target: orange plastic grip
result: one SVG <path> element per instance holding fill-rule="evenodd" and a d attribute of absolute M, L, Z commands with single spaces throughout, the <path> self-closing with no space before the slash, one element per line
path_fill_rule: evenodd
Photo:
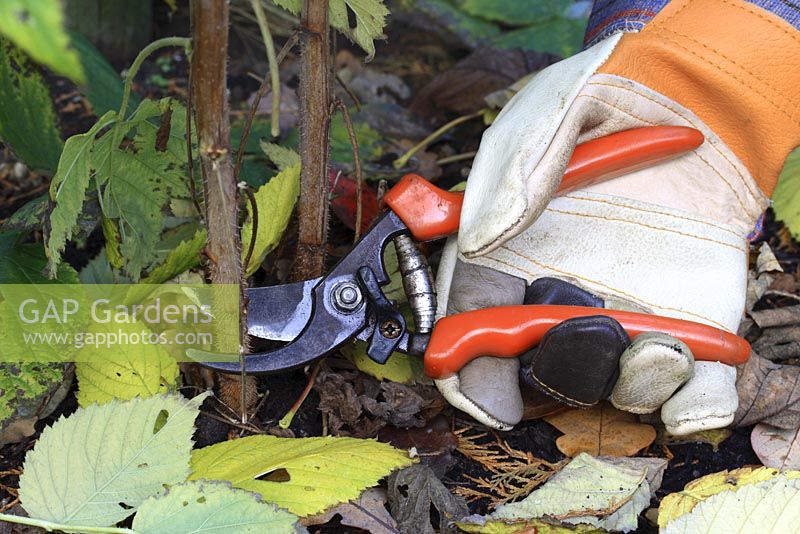
<path fill-rule="evenodd" d="M 701 145 L 704 139 L 701 132 L 693 128 L 674 126 L 656 126 L 627 130 L 592 140 L 577 146 L 568 165 L 557 193 L 562 193 L 605 180 L 678 156 Z M 426 241 L 445 237 L 457 231 L 459 223 L 463 194 L 444 191 L 417 175 L 408 173 L 384 197 L 385 202 L 400 218 L 418 241 Z"/>
<path fill-rule="evenodd" d="M 717 361 L 732 365 L 744 363 L 750 355 L 750 346 L 747 341 L 733 334 L 705 324 L 648 314 L 589 307 L 550 305 L 520 305 L 487 308 L 458 314 L 442 318 L 436 324 L 424 356 L 425 371 L 432 378 L 439 379 L 453 376 L 466 364 L 480 356 L 515 357 L 537 345 L 548 330 L 563 321 L 572 317 L 609 316 L 619 321 L 631 337 L 650 331 L 662 332 L 682 340 L 690 347 L 696 360 Z"/>

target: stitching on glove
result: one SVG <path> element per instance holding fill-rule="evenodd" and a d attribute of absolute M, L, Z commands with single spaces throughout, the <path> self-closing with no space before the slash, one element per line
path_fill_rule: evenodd
<path fill-rule="evenodd" d="M 747 74 L 751 77 L 757 80 L 764 86 L 772 90 L 777 95 L 791 101 L 791 94 L 785 94 L 778 88 L 770 85 L 768 81 L 762 79 L 742 65 L 733 59 L 727 56 L 719 50 L 711 47 L 689 35 L 676 31 L 672 29 L 662 28 L 662 30 L 671 33 L 689 40 L 694 43 L 701 46 L 710 52 L 715 54 L 731 63 Z"/>
<path fill-rule="evenodd" d="M 536 377 L 532 370 L 527 374 L 535 383 L 535 385 L 543 389 L 558 400 L 576 407 L 582 407 L 587 408 L 593 406 L 595 403 L 586 403 L 567 396 L 551 388 L 542 382 Z"/>
<path fill-rule="evenodd" d="M 621 207 L 633 211 L 637 211 L 645 213 L 652 213 L 681 220 L 685 220 L 713 227 L 730 235 L 739 240 L 743 239 L 741 235 L 730 229 L 714 223 L 707 221 L 693 218 L 687 215 L 679 216 L 673 213 L 669 213 L 660 211 L 640 208 L 621 203 L 616 203 L 609 200 L 605 200 L 580 196 L 578 193 L 571 193 L 563 196 L 566 198 L 588 202 L 609 205 L 615 207 Z"/>
<path fill-rule="evenodd" d="M 601 98 L 594 95 L 585 94 L 581 94 L 575 99 L 586 98 L 596 100 L 614 109 L 635 119 L 650 125 L 658 125 L 659 123 L 648 120 Z M 748 211 L 744 204 L 743 200 L 736 189 L 732 185 L 713 165 L 700 155 L 698 151 L 694 150 L 693 152 L 697 155 L 700 160 L 704 163 L 722 180 L 735 196 L 740 206 L 745 213 Z M 662 105 L 662 107 L 669 110 L 667 107 Z"/>
<path fill-rule="evenodd" d="M 666 307 L 651 303 L 624 291 L 584 276 L 561 270 L 549 265 L 540 262 L 532 258 L 519 253 L 505 246 L 501 246 L 500 248 L 529 262 L 545 270 L 571 278 L 584 281 L 589 284 L 593 284 L 606 290 L 612 294 L 620 295 L 637 304 L 645 308 L 669 311 L 691 316 L 716 326 L 727 331 L 726 326 L 708 317 L 682 309 L 670 307 Z M 530 279 L 538 277 L 540 273 L 535 273 L 503 261 L 495 257 L 483 256 L 482 261 L 491 261 L 503 266 L 526 273 Z"/>
<path fill-rule="evenodd" d="M 567 215 L 592 219 L 602 220 L 625 223 L 670 233 L 673 233 L 687 237 L 710 242 L 736 250 L 736 251 L 747 252 L 747 248 L 740 247 L 711 238 L 704 237 L 677 230 L 619 218 L 581 213 L 553 208 L 548 207 L 545 211 Z"/>
<path fill-rule="evenodd" d="M 787 112 L 779 105 L 773 101 L 770 97 L 749 83 L 721 65 L 720 63 L 716 63 L 710 58 L 703 57 L 690 48 L 685 46 L 675 39 L 668 36 L 664 32 L 658 31 L 657 33 L 665 40 L 672 43 L 677 47 L 689 53 L 720 71 L 726 74 L 746 87 L 772 105 L 775 109 L 785 116 L 797 126 L 800 127 L 800 122 Z"/>
<path fill-rule="evenodd" d="M 800 45 L 800 39 L 796 34 L 798 33 L 794 30 L 790 31 L 785 28 L 782 23 L 766 15 L 762 9 L 746 4 L 734 2 L 727 0 L 717 0 L 722 3 L 738 9 L 742 10 L 759 18 L 774 26 L 783 33 L 799 43 Z"/>
<path fill-rule="evenodd" d="M 656 100 L 645 93 L 637 91 L 629 87 L 615 85 L 610 83 L 596 81 L 587 83 L 587 85 L 600 85 L 627 91 L 642 97 L 684 119 L 691 125 L 697 129 L 699 125 L 690 118 L 686 116 L 678 110 L 664 104 Z M 740 178 L 744 186 L 753 199 L 757 202 L 761 195 L 756 194 L 746 178 L 726 154 L 713 144 L 710 144 L 711 148 L 730 164 L 731 167 Z M 734 194 L 738 196 L 738 192 L 732 188 Z"/>

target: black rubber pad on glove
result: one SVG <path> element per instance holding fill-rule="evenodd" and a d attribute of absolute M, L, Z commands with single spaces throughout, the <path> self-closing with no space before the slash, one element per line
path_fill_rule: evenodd
<path fill-rule="evenodd" d="M 522 371 L 523 378 L 528 384 L 569 405 L 577 407 L 589 407 L 609 396 L 618 378 L 620 356 L 630 344 L 630 339 L 620 324 L 610 317 L 600 315 L 569 319 L 552 328 L 546 333 L 533 356 L 530 366 Z"/>
<path fill-rule="evenodd" d="M 531 304 L 570 305 L 604 308 L 605 304 L 603 299 L 596 296 L 591 293 L 565 281 L 549 277 L 544 277 L 536 280 L 526 288 L 524 304 Z"/>

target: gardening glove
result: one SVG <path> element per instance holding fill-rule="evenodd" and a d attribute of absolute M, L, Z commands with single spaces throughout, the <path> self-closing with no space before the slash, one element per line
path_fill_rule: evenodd
<path fill-rule="evenodd" d="M 451 239 L 444 252 L 437 281 L 442 315 L 490 306 L 524 303 L 528 284 L 545 277 L 566 281 L 603 300 L 603 307 L 642 311 L 704 323 L 735 332 L 744 309 L 749 235 L 765 207 L 785 158 L 800 140 L 800 35 L 788 21 L 743 0 L 673 0 L 638 33 L 616 33 L 581 53 L 539 72 L 507 105 L 484 135 L 468 181 L 457 240 Z M 543 340 L 526 374 L 527 380 L 557 398 L 579 406 L 589 405 L 609 393 L 618 407 L 640 414 L 658 409 L 669 433 L 682 434 L 729 425 L 736 409 L 735 369 L 718 362 L 693 362 L 688 348 L 661 334 L 634 340 L 621 356 L 604 349 L 602 365 L 593 364 L 593 327 L 612 339 L 614 326 L 566 325 Z M 704 134 L 706 142 L 690 154 L 552 199 L 575 145 L 622 130 L 654 125 L 693 126 Z M 467 366 L 456 376 L 436 383 L 449 402 L 487 425 L 505 430 L 521 420 L 522 408 L 518 379 L 519 360 L 482 357 Z M 584 347 L 570 353 L 560 349 L 548 356 L 548 347 L 562 347 L 589 331 Z M 597 386 L 585 394 L 580 378 Z M 556 380 L 567 372 L 572 381 Z M 691 376 L 682 387 L 679 378 Z M 613 375 L 615 357 L 619 376 Z"/>

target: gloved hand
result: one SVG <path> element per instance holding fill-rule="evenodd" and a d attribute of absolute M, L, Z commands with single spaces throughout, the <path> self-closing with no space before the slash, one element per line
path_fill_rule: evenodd
<path fill-rule="evenodd" d="M 439 312 L 450 314 L 484 307 L 524 303 L 528 285 L 544 277 L 569 282 L 574 289 L 547 289 L 553 281 L 539 282 L 532 302 L 571 303 L 570 298 L 587 299 L 597 306 L 645 311 L 704 323 L 735 332 L 744 309 L 749 235 L 765 207 L 785 158 L 800 140 L 800 35 L 788 22 L 744 0 L 672 0 L 640 33 L 614 34 L 589 49 L 541 72 L 512 99 L 485 133 L 468 181 L 458 237 L 447 243 L 438 274 Z M 617 406 L 638 414 L 658 410 L 669 432 L 681 434 L 729 425 L 736 409 L 735 368 L 716 362 L 694 362 L 687 347 L 669 336 L 650 334 L 629 341 L 612 321 L 600 319 L 594 322 L 568 321 L 551 330 L 523 370 L 526 381 L 560 400 L 585 407 L 608 395 Z M 698 150 L 674 160 L 552 199 L 573 148 L 579 143 L 622 130 L 652 125 L 680 125 L 700 129 L 707 140 Z M 520 360 L 483 357 L 466 366 L 457 377 L 436 382 L 449 402 L 489 426 L 506 430 L 521 420 Z"/>

